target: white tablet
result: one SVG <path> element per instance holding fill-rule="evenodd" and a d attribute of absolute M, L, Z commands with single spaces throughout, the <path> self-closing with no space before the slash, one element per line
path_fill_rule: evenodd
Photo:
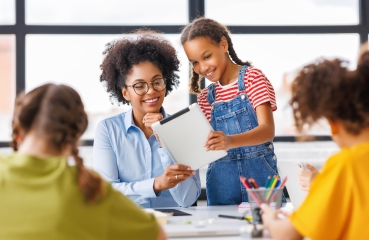
<path fill-rule="evenodd" d="M 299 184 L 299 173 L 301 169 L 299 166 L 300 162 L 295 160 L 292 160 L 288 161 L 278 161 L 278 168 L 281 179 L 284 179 L 287 175 L 288 179 L 285 185 L 287 189 L 290 200 L 291 201 L 294 208 L 295 209 L 297 209 L 301 204 L 307 195 L 307 192 L 302 190 L 300 185 Z"/>
<path fill-rule="evenodd" d="M 308 192 L 302 190 L 299 184 L 299 174 L 303 166 L 301 165 L 308 163 L 318 169 L 319 169 L 324 165 L 325 159 L 321 159 L 317 158 L 318 159 L 304 159 L 303 161 L 291 160 L 279 160 L 277 165 L 278 167 L 279 173 L 282 179 L 288 175 L 288 179 L 285 186 L 286 186 L 288 193 L 294 209 L 298 208 L 307 196 Z"/>
<path fill-rule="evenodd" d="M 194 104 L 160 121 L 153 124 L 152 128 L 155 133 L 159 137 L 161 142 L 167 150 L 174 162 L 184 165 L 189 166 L 194 170 L 196 170 L 227 155 L 226 150 L 206 151 L 204 145 L 209 134 L 213 129 L 200 108 L 195 102 Z"/>

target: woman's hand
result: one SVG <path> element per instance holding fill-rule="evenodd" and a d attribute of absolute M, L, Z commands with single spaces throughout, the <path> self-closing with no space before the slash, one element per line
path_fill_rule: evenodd
<path fill-rule="evenodd" d="M 152 124 L 163 119 L 163 115 L 160 113 L 148 113 L 144 116 L 143 120 L 144 126 L 150 130 L 155 136 L 161 147 L 164 148 L 164 147 L 161 142 L 159 138 L 153 131 L 151 127 Z"/>
<path fill-rule="evenodd" d="M 207 140 L 204 146 L 204 148 L 205 146 L 207 151 L 212 150 L 227 150 L 231 147 L 228 146 L 230 145 L 229 142 L 230 141 L 228 136 L 226 135 L 221 131 L 212 131 L 208 136 Z"/>
<path fill-rule="evenodd" d="M 163 174 L 158 177 L 155 178 L 154 183 L 154 191 L 157 192 L 165 190 L 171 188 L 175 187 L 177 184 L 183 181 L 196 174 L 197 173 L 190 168 L 190 167 L 183 165 L 178 164 L 174 164 L 174 165 L 167 166 Z"/>
<path fill-rule="evenodd" d="M 305 191 L 309 191 L 311 184 L 315 177 L 318 175 L 319 171 L 315 168 L 312 166 L 308 164 L 306 164 L 306 167 L 311 171 L 305 170 L 301 170 L 299 176 L 299 183 L 301 187 L 301 189 Z"/>
<path fill-rule="evenodd" d="M 152 124 L 163 119 L 163 115 L 160 113 L 147 113 L 143 118 L 143 120 L 144 126 L 152 131 L 153 131 L 151 127 Z"/>

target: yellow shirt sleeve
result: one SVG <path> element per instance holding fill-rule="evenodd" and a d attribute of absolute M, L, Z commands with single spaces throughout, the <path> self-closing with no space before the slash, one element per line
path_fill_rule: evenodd
<path fill-rule="evenodd" d="M 108 239 L 143 239 L 148 240 L 153 239 L 157 239 L 159 232 L 159 225 L 155 218 L 152 214 L 148 214 L 141 209 L 141 208 L 119 192 L 111 189 L 112 193 L 111 199 L 112 203 L 110 215 L 110 230 L 108 234 Z"/>
<path fill-rule="evenodd" d="M 350 176 L 350 171 L 347 171 L 346 159 L 348 154 L 343 151 L 338 154 L 328 159 L 321 174 L 319 174 L 312 184 L 309 194 L 301 206 L 290 217 L 291 222 L 299 233 L 304 236 L 314 239 L 337 239 L 341 236 L 347 222 L 351 204 L 351 193 L 352 176 Z"/>

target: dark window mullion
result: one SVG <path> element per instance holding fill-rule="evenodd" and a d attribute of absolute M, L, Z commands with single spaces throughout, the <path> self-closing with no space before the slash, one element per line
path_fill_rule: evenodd
<path fill-rule="evenodd" d="M 25 23 L 25 0 L 16 0 L 16 22 L 15 26 L 16 42 L 16 94 L 17 94 L 25 90 L 25 55 L 25 32 L 26 28 Z"/>
<path fill-rule="evenodd" d="M 189 0 L 189 21 L 190 21 L 200 16 L 205 16 L 205 0 Z M 198 102 L 197 101 L 197 96 L 194 94 L 189 94 L 189 100 L 190 104 Z M 204 88 L 205 86 L 205 81 L 202 81 L 200 84 L 201 88 Z M 188 74 L 190 79 L 191 72 Z M 182 64 L 186 64 L 188 63 L 184 63 Z M 191 70 L 191 66 L 190 68 L 190 72 Z"/>
<path fill-rule="evenodd" d="M 27 34 L 116 34 L 129 33 L 139 28 L 147 28 L 159 31 L 168 34 L 178 34 L 182 25 L 151 25 L 143 26 L 135 25 L 109 26 L 101 25 L 95 26 L 89 25 L 85 26 L 75 25 L 27 25 L 26 28 Z"/>
<path fill-rule="evenodd" d="M 369 0 L 359 0 L 359 25 L 360 25 L 366 28 L 358 34 L 360 34 L 360 43 L 364 43 L 368 41 L 369 27 Z"/>

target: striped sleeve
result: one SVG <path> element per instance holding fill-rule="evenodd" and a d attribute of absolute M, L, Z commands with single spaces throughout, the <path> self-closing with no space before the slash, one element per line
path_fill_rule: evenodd
<path fill-rule="evenodd" d="M 198 96 L 197 101 L 199 106 L 210 123 L 211 119 L 211 115 L 210 117 L 211 111 L 211 106 L 207 100 L 208 88 L 204 88 Z"/>
<path fill-rule="evenodd" d="M 270 82 L 267 78 L 262 72 L 262 71 L 256 68 L 250 68 L 246 73 L 244 78 L 246 87 L 246 92 L 254 109 L 258 106 L 269 101 L 273 112 L 274 111 L 277 110 L 276 100 L 274 88 Z"/>

